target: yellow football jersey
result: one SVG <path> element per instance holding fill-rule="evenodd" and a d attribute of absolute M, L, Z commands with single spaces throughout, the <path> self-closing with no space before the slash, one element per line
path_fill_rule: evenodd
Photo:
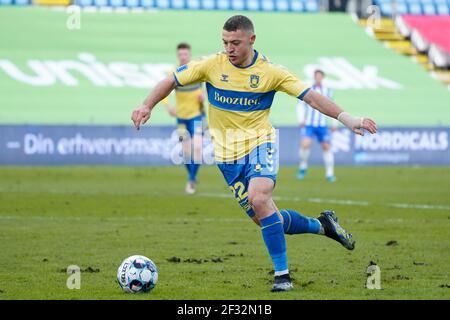
<path fill-rule="evenodd" d="M 275 142 L 275 130 L 268 120 L 269 112 L 276 91 L 282 91 L 301 100 L 309 88 L 289 71 L 278 65 L 273 64 L 264 56 L 255 51 L 252 63 L 246 67 L 239 67 L 232 64 L 224 52 L 201 60 L 193 61 L 176 69 L 174 75 L 178 87 L 183 87 L 193 83 L 206 82 L 209 105 L 209 128 L 214 144 L 215 159 L 219 162 L 227 162 L 239 159 L 250 153 L 255 147 L 266 142 Z"/>
<path fill-rule="evenodd" d="M 184 119 L 191 119 L 200 115 L 202 111 L 202 105 L 199 101 L 199 95 L 203 92 L 202 83 L 196 83 L 184 86 L 179 86 L 175 88 L 175 106 L 176 114 L 177 118 Z M 170 98 L 166 97 L 162 102 L 165 104 L 168 104 Z M 173 69 L 170 73 L 173 73 Z"/>

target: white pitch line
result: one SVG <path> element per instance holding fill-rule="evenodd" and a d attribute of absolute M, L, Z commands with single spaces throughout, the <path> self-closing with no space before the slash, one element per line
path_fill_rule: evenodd
<path fill-rule="evenodd" d="M 298 202 L 319 203 L 323 203 L 343 205 L 356 206 L 363 206 L 378 205 L 397 208 L 404 209 L 414 209 L 433 210 L 437 210 L 450 211 L 450 206 L 440 205 L 417 204 L 399 203 L 372 203 L 368 201 L 343 200 L 337 199 L 310 198 L 303 199 L 298 197 L 274 196 L 273 199 L 276 201 L 289 201 Z M 199 193 L 196 195 L 207 197 L 228 198 L 232 198 L 231 194 L 229 195 L 221 193 Z"/>
<path fill-rule="evenodd" d="M 107 217 L 85 216 L 40 216 L 18 215 L 0 215 L 0 221 L 22 221 L 23 225 L 26 225 L 26 222 L 34 221 L 59 222 L 76 221 L 82 223 L 96 223 L 100 225 L 102 223 L 117 222 L 121 223 L 128 222 L 135 222 L 150 223 L 154 222 L 154 218 L 151 216 L 118 217 Z M 224 223 L 246 223 L 251 220 L 247 217 L 226 218 L 210 217 L 208 218 L 179 218 L 161 221 L 161 224 L 179 225 L 183 225 L 186 223 L 197 223 L 201 222 L 210 223 L 215 223 L 219 222 Z M 379 219 L 375 220 L 369 219 L 346 219 L 346 223 L 359 223 L 372 224 L 387 223 L 402 224 L 405 220 L 400 218 L 392 219 Z M 414 220 L 424 222 L 425 220 Z"/>
<path fill-rule="evenodd" d="M 446 205 L 415 204 L 413 203 L 379 203 L 360 200 L 360 201 L 344 199 L 307 198 L 280 196 L 275 196 L 272 198 L 276 201 L 285 201 L 309 203 L 319 203 L 343 205 L 354 206 L 365 206 L 376 205 L 400 209 L 409 209 L 432 210 L 450 211 L 450 206 Z M 223 198 L 233 198 L 232 194 L 222 193 L 200 192 L 195 195 L 200 197 Z M 135 195 L 158 196 L 165 196 L 168 194 L 161 192 L 132 192 L 126 195 Z M 70 193 L 59 190 L 52 190 L 48 192 L 59 194 L 93 194 L 90 192 L 82 192 L 78 191 Z M 17 192 L 27 192 L 25 191 L 13 191 L 0 188 L 0 193 Z M 101 192 L 101 194 L 109 194 L 120 195 L 123 193 L 117 192 Z M 173 195 L 179 196 L 179 194 L 175 194 Z M 34 192 L 28 191 L 30 193 Z"/>
<path fill-rule="evenodd" d="M 300 202 L 321 203 L 327 203 L 345 205 L 367 206 L 371 204 L 370 203 L 366 201 L 343 200 L 331 199 L 313 198 L 309 198 L 303 199 L 299 197 L 298 197 L 273 196 L 273 200 L 280 201 L 287 201 Z"/>
<path fill-rule="evenodd" d="M 422 209 L 439 210 L 450 211 L 450 206 L 438 205 L 434 205 L 416 204 L 396 203 L 392 203 L 394 204 L 387 204 L 391 207 L 399 208 L 416 209 Z"/>
<path fill-rule="evenodd" d="M 136 221 L 149 222 L 154 221 L 154 217 L 150 216 L 115 217 L 87 216 L 44 216 L 12 215 L 0 215 L 0 220 L 21 220 L 50 221 L 78 221 L 93 220 L 99 222 L 119 222 Z M 205 218 L 201 219 L 187 218 L 181 218 L 171 219 L 163 222 L 174 224 L 182 224 L 186 222 L 197 222 L 201 221 L 206 222 L 238 222 L 249 221 L 249 218 L 215 218 Z"/>

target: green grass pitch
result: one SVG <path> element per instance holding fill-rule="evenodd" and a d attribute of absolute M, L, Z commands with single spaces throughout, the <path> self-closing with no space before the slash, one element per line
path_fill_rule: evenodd
<path fill-rule="evenodd" d="M 353 233 L 357 242 L 355 251 L 349 252 L 332 240 L 320 236 L 302 235 L 287 236 L 288 257 L 294 280 L 294 292 L 270 294 L 272 266 L 259 230 L 246 216 L 232 197 L 217 168 L 205 167 L 200 168 L 198 195 L 192 196 L 184 195 L 185 172 L 183 167 L 141 167 L 135 168 L 80 167 L 33 168 L 0 168 L 0 299 L 450 299 L 450 196 L 449 168 L 360 167 L 356 168 L 337 168 L 338 183 L 328 184 L 324 181 L 322 168 L 312 168 L 307 180 L 300 182 L 295 179 L 295 168 L 281 168 L 274 195 L 279 208 L 291 208 L 314 217 L 323 209 L 335 209 L 343 226 Z M 117 268 L 124 258 L 134 254 L 146 255 L 156 263 L 159 269 L 159 283 L 150 294 L 124 294 L 115 281 Z M 381 290 L 365 290 L 366 269 L 370 261 L 375 261 L 381 268 Z M 65 268 L 73 264 L 82 267 L 80 290 L 67 290 Z"/>

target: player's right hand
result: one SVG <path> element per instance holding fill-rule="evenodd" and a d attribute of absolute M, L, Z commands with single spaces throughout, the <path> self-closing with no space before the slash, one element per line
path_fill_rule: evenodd
<path fill-rule="evenodd" d="M 364 129 L 373 134 L 377 132 L 377 127 L 376 122 L 371 119 L 367 118 L 363 118 L 362 117 L 360 126 L 354 128 L 353 131 L 358 134 L 363 136 L 364 135 L 364 131 L 361 129 Z"/>
<path fill-rule="evenodd" d="M 139 130 L 141 125 L 145 124 L 148 120 L 149 119 L 151 114 L 149 106 L 143 105 L 133 111 L 132 114 L 131 119 L 133 122 L 137 130 Z"/>

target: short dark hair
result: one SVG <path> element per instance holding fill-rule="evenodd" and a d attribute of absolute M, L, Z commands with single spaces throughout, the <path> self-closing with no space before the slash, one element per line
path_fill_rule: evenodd
<path fill-rule="evenodd" d="M 241 15 L 236 15 L 231 17 L 224 23 L 223 29 L 230 32 L 239 30 L 248 31 L 254 32 L 254 27 L 252 22 L 248 17 Z"/>
<path fill-rule="evenodd" d="M 324 71 L 320 69 L 316 69 L 314 72 L 314 76 L 315 75 L 318 73 L 319 73 L 323 76 L 325 76 L 325 72 Z"/>
<path fill-rule="evenodd" d="M 177 50 L 184 49 L 186 49 L 191 50 L 191 46 L 187 43 L 186 42 L 181 42 L 183 43 L 179 43 L 177 46 Z"/>

